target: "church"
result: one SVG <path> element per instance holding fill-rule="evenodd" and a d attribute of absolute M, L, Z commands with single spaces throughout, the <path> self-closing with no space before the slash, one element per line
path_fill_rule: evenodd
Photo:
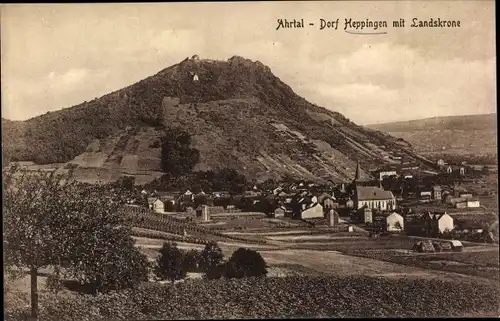
<path fill-rule="evenodd" d="M 361 173 L 360 167 L 358 161 L 356 171 L 355 178 L 351 184 L 350 188 L 353 195 L 354 207 L 356 209 L 366 208 L 373 209 L 377 209 L 381 211 L 391 211 L 396 209 L 396 201 L 395 197 L 391 191 L 387 191 L 382 188 L 378 186 L 362 186 L 361 177 L 360 173 Z"/>

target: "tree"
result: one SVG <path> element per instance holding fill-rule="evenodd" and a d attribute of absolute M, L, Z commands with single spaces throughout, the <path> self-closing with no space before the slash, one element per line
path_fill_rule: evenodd
<path fill-rule="evenodd" d="M 183 260 L 183 265 L 184 269 L 188 272 L 196 272 L 199 266 L 200 254 L 198 251 L 193 249 L 184 253 Z"/>
<path fill-rule="evenodd" d="M 184 267 L 183 257 L 183 253 L 178 248 L 176 243 L 167 242 L 163 244 L 162 248 L 160 250 L 160 254 L 156 261 L 155 272 L 156 276 L 161 280 L 170 280 L 173 284 L 177 280 L 185 278 L 187 273 L 186 269 Z"/>
<path fill-rule="evenodd" d="M 204 248 L 200 255 L 200 267 L 203 272 L 207 273 L 211 269 L 220 265 L 224 258 L 223 252 L 216 242 L 212 241 L 207 243 Z"/>
<path fill-rule="evenodd" d="M 116 182 L 116 186 L 117 186 L 124 189 L 129 191 L 133 191 L 135 187 L 135 177 L 133 176 L 122 176 L 124 177 L 120 177 L 118 181 Z"/>
<path fill-rule="evenodd" d="M 69 192 L 74 189 L 74 185 L 61 177 L 41 172 L 30 173 L 15 166 L 11 166 L 8 170 L 4 170 L 3 188 L 4 192 L 4 242 L 5 264 L 8 269 L 21 270 L 28 267 L 31 280 L 31 314 L 33 318 L 38 318 L 38 296 L 37 279 L 39 269 L 54 264 L 69 250 L 64 246 L 68 244 L 63 230 L 58 231 L 58 224 L 62 227 L 67 224 L 66 215 L 70 216 L 72 211 L 79 208 L 67 200 L 71 197 Z"/>
<path fill-rule="evenodd" d="M 259 276 L 265 276 L 267 273 L 267 268 L 266 263 L 262 257 L 259 253 L 253 250 L 243 248 L 239 248 L 239 249 L 235 251 L 227 263 L 224 272 L 224 276 L 228 278 L 237 278 Z"/>
<path fill-rule="evenodd" d="M 61 175 L 39 171 L 31 173 L 13 166 L 4 171 L 3 187 L 4 191 L 4 239 L 5 265 L 11 269 L 18 270 L 28 268 L 31 280 L 31 314 L 36 319 L 38 314 L 38 294 L 37 283 L 38 271 L 43 267 L 54 266 L 56 270 L 56 276 L 65 274 L 72 275 L 101 289 L 107 285 L 116 288 L 132 286 L 147 278 L 147 261 L 134 246 L 134 242 L 130 235 L 130 228 L 119 210 L 124 201 L 121 195 L 113 192 L 110 186 L 93 186 L 79 183 L 72 179 L 71 172 L 67 175 Z M 61 266 L 66 269 L 60 271 Z"/>
<path fill-rule="evenodd" d="M 161 146 L 161 166 L 163 171 L 174 176 L 180 176 L 184 174 L 189 173 L 198 162 L 199 160 L 199 151 L 190 147 L 191 143 L 191 135 L 181 129 L 172 128 L 166 130 L 165 135 L 163 138 Z"/>

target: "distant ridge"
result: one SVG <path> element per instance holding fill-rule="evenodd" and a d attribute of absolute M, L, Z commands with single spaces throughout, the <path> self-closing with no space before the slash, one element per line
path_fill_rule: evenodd
<path fill-rule="evenodd" d="M 378 124 L 366 125 L 369 128 L 386 132 L 401 132 L 416 131 L 439 130 L 473 130 L 496 129 L 497 125 L 497 113 L 492 113 L 490 114 L 464 115 L 456 116 L 449 116 L 435 117 L 415 120 L 394 122 Z"/>
<path fill-rule="evenodd" d="M 497 114 L 487 114 L 438 117 L 408 121 L 369 125 L 366 127 L 384 132 L 396 137 L 401 138 L 410 143 L 414 147 L 415 151 L 423 155 L 439 154 L 458 155 L 489 156 L 494 157 L 497 153 Z"/>

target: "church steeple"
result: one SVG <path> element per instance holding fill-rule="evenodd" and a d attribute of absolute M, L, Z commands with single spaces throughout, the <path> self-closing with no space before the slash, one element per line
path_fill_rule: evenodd
<path fill-rule="evenodd" d="M 360 166 L 359 161 L 357 161 L 357 165 L 356 170 L 355 177 L 354 181 L 360 181 L 361 177 L 360 176 Z"/>

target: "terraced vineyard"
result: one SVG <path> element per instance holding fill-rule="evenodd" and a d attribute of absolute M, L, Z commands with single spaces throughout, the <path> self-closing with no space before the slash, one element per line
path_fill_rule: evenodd
<path fill-rule="evenodd" d="M 125 212 L 132 220 L 132 225 L 136 227 L 165 232 L 184 237 L 184 231 L 186 231 L 193 243 L 202 244 L 207 241 L 213 240 L 214 241 L 235 241 L 252 244 L 266 244 L 267 242 L 262 239 L 254 239 L 246 237 L 241 237 L 228 235 L 199 226 L 194 223 L 168 216 L 154 213 L 145 208 L 135 207 L 126 207 Z M 180 240 L 172 235 L 172 239 L 179 241 Z M 149 237 L 155 238 L 155 235 L 150 235 Z M 164 235 L 160 238 L 165 239 Z M 138 236 L 146 236 L 144 235 L 135 235 Z"/>

